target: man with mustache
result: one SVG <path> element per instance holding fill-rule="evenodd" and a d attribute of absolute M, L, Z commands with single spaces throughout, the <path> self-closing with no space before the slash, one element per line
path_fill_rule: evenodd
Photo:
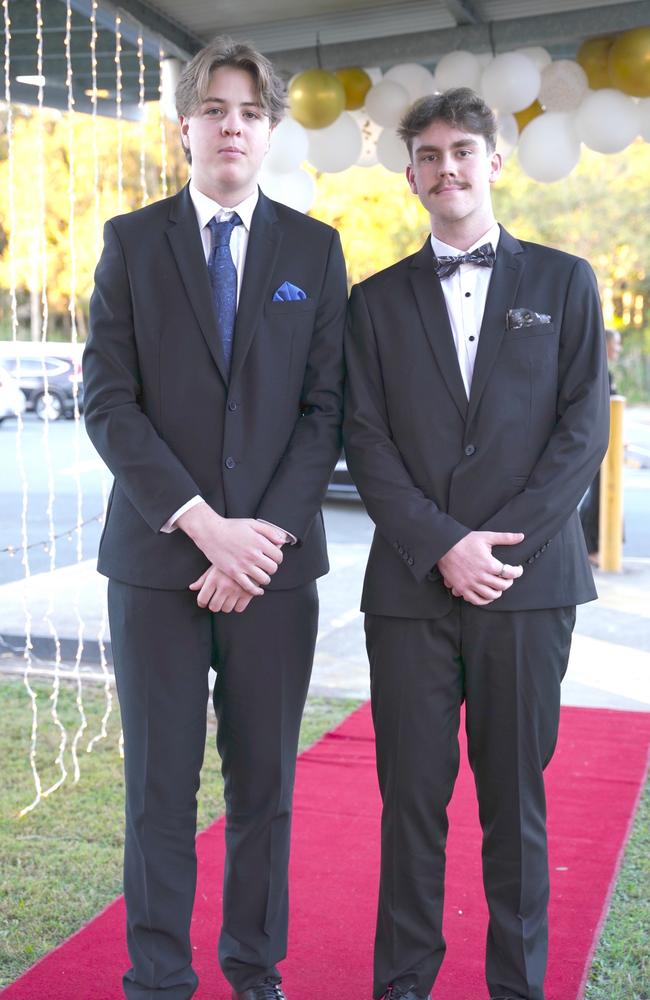
<path fill-rule="evenodd" d="M 353 288 L 346 356 L 348 367 L 344 438 L 349 468 L 376 527 L 363 592 L 379 782 L 383 801 L 381 870 L 374 970 L 374 998 L 428 999 L 445 951 L 442 927 L 447 811 L 459 765 L 458 733 L 462 703 L 483 832 L 483 878 L 489 913 L 485 975 L 492 1000 L 543 1000 L 547 949 L 548 872 L 543 772 L 554 751 L 559 724 L 560 683 L 566 669 L 577 604 L 596 597 L 576 507 L 605 453 L 608 429 L 607 371 L 600 302 L 593 273 L 584 259 L 516 239 L 495 221 L 490 194 L 501 168 L 494 114 L 476 94 L 463 88 L 421 99 L 405 113 L 399 132 L 409 149 L 408 184 L 430 215 L 431 234 L 420 251 Z"/>
<path fill-rule="evenodd" d="M 318 600 L 315 580 L 329 569 L 320 505 L 341 446 L 342 342 L 347 299 L 345 268 L 338 235 L 333 229 L 266 198 L 256 182 L 273 130 L 285 111 L 284 87 L 265 56 L 223 37 L 201 50 L 183 70 L 176 94 L 182 144 L 191 162 L 191 181 L 179 194 L 108 222 L 90 310 L 91 330 L 84 358 L 85 418 L 90 437 L 115 477 L 99 554 L 99 570 L 107 576 L 111 637 L 124 732 L 126 797 L 125 890 L 130 967 L 122 980 L 128 1000 L 188 1000 L 198 988 L 189 933 L 196 881 L 196 797 L 205 744 L 209 668 L 217 670 L 213 696 L 226 806 L 226 857 L 219 959 L 235 1000 L 285 1000 L 277 964 L 286 954 L 288 909 L 287 878 L 293 784 L 300 723 L 309 683 L 317 630 Z"/>

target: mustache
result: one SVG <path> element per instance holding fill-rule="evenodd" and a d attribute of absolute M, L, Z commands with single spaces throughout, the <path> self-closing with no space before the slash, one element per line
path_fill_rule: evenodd
<path fill-rule="evenodd" d="M 429 190 L 429 194 L 436 194 L 445 188 L 452 187 L 456 189 L 461 190 L 468 188 L 470 184 L 464 183 L 459 183 L 446 181 L 442 181 L 435 185 Z"/>

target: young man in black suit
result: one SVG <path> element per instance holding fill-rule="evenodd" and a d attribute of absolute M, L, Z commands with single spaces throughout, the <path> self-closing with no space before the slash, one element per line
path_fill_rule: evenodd
<path fill-rule="evenodd" d="M 317 630 L 318 601 L 315 580 L 329 569 L 320 505 L 340 449 L 343 332 L 347 284 L 339 237 L 329 227 L 268 199 L 257 187 L 257 177 L 274 128 L 284 112 L 284 90 L 267 59 L 248 47 L 218 38 L 185 67 L 177 92 L 181 139 L 193 167 L 190 183 L 179 194 L 108 222 L 91 305 L 91 330 L 84 358 L 85 416 L 89 436 L 115 477 L 99 557 L 99 571 L 108 576 L 111 636 L 124 731 L 126 791 L 125 891 L 131 967 L 122 981 L 128 999 L 188 1000 L 197 989 L 189 933 L 196 881 L 196 796 L 205 743 L 209 667 L 215 666 L 214 704 L 226 799 L 226 861 L 219 959 L 236 1000 L 283 1000 L 277 964 L 286 953 L 288 908 L 287 881 L 292 794 L 300 720 L 308 687 Z"/>
<path fill-rule="evenodd" d="M 494 114 L 471 90 L 459 89 L 420 100 L 405 114 L 400 130 L 410 152 L 407 181 L 430 215 L 432 234 L 420 251 L 353 288 L 347 358 L 349 374 L 344 435 L 348 465 L 376 527 L 363 592 L 379 780 L 383 799 L 381 880 L 375 954 L 374 997 L 428 998 L 443 958 L 442 920 L 447 809 L 459 765 L 458 733 L 461 704 L 465 702 L 469 757 L 475 777 L 483 835 L 483 876 L 489 911 L 486 978 L 493 1000 L 542 1000 L 547 954 L 548 875 L 543 771 L 552 757 L 558 730 L 561 681 L 567 664 L 576 604 L 596 597 L 576 507 L 605 453 L 608 421 L 607 374 L 600 303 L 593 273 L 585 261 L 545 247 L 517 240 L 495 222 L 490 190 L 501 169 Z"/>

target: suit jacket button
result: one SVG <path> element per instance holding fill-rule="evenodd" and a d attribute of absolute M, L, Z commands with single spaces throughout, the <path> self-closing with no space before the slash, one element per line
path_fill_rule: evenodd
<path fill-rule="evenodd" d="M 408 565 L 413 567 L 414 561 L 413 557 L 409 557 L 408 560 Z"/>
<path fill-rule="evenodd" d="M 465 455 L 469 457 L 473 455 L 476 451 L 476 447 L 472 444 L 467 444 L 469 445 L 465 446 L 464 451 Z"/>
<path fill-rule="evenodd" d="M 225 461 L 225 467 L 230 470 L 234 469 L 236 467 L 236 463 L 235 459 L 231 457 L 227 457 Z"/>
<path fill-rule="evenodd" d="M 228 402 L 228 407 L 229 411 L 233 412 L 237 410 L 238 406 L 237 402 L 236 402 L 232 400 Z"/>

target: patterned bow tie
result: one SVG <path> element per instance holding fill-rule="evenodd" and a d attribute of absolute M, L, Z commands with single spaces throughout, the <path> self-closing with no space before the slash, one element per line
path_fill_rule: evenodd
<path fill-rule="evenodd" d="M 442 256 L 434 258 L 434 271 L 441 280 L 453 274 L 461 264 L 469 263 L 485 267 L 493 267 L 495 262 L 495 253 L 491 243 L 486 243 L 471 252 L 455 256 Z"/>

